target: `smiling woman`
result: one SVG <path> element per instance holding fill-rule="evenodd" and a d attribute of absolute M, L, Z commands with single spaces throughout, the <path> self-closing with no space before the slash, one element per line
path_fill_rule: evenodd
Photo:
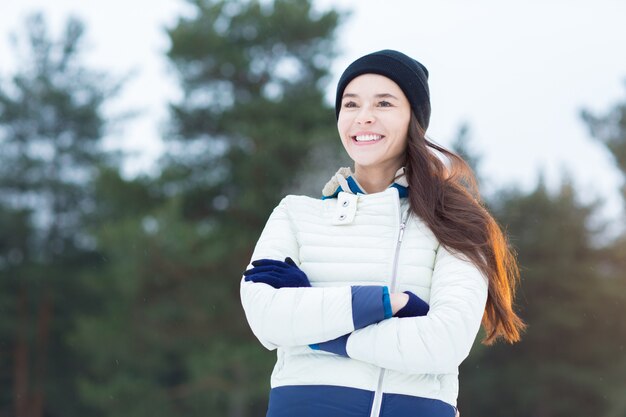
<path fill-rule="evenodd" d="M 408 100 L 398 85 L 386 77 L 375 74 L 365 74 L 357 77 L 348 84 L 342 98 L 341 110 L 338 117 L 338 128 L 344 147 L 354 163 L 356 180 L 364 186 L 364 191 L 369 193 L 382 191 L 389 185 L 389 181 L 404 162 L 411 108 Z"/>
<path fill-rule="evenodd" d="M 253 253 L 252 260 L 241 281 L 241 298 L 248 322 L 260 342 L 268 349 L 277 349 L 277 361 L 272 375 L 268 417 L 306 416 L 311 417 L 402 417 L 407 416 L 455 417 L 458 392 L 458 366 L 468 355 L 482 321 L 487 335 L 483 343 L 489 344 L 501 337 L 510 343 L 519 340 L 524 325 L 512 309 L 518 270 L 502 231 L 481 204 L 471 171 L 460 157 L 428 141 L 425 135 L 430 116 L 430 99 L 425 66 L 398 51 L 384 50 L 362 57 L 347 67 L 338 84 L 336 98 L 337 127 L 344 147 L 354 163 L 354 171 L 342 167 L 324 187 L 322 199 L 288 195 L 271 214 Z M 439 156 L 448 157 L 449 165 L 444 164 Z"/>

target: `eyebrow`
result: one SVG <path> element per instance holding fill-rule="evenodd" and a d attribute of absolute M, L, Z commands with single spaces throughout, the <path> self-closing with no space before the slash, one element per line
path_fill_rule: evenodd
<path fill-rule="evenodd" d="M 398 100 L 399 99 L 395 96 L 391 94 L 387 93 L 382 93 L 374 95 L 377 98 L 390 98 Z M 355 98 L 359 96 L 356 94 L 351 93 L 347 93 L 343 95 L 342 99 L 349 98 Z"/>

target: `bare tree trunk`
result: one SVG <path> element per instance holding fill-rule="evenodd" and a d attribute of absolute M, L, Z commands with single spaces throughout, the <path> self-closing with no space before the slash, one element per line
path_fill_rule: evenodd
<path fill-rule="evenodd" d="M 21 284 L 17 302 L 17 316 L 16 337 L 14 355 L 14 387 L 15 413 L 16 417 L 29 417 L 29 394 L 28 390 L 29 380 L 29 360 L 28 331 L 29 325 L 27 295 L 27 291 L 24 285 Z"/>
<path fill-rule="evenodd" d="M 44 402 L 46 379 L 46 374 L 51 318 L 52 320 L 52 297 L 49 287 L 44 293 L 43 299 L 39 309 L 37 332 L 37 352 L 35 372 L 35 387 L 33 395 L 33 400 L 31 413 L 31 417 L 43 417 L 44 411 Z"/>

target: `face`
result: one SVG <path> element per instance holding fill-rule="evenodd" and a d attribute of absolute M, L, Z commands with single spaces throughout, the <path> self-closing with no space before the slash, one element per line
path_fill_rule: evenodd
<path fill-rule="evenodd" d="M 338 121 L 338 130 L 344 147 L 351 158 L 355 163 L 355 169 L 364 168 L 380 168 L 394 172 L 404 164 L 409 122 L 411 113 L 410 103 L 398 85 L 389 78 L 375 74 L 364 74 L 353 79 L 346 87 L 344 91 Z"/>

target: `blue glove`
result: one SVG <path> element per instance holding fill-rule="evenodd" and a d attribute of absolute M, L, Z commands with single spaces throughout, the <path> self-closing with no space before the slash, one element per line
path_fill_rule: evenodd
<path fill-rule="evenodd" d="M 312 287 L 306 275 L 295 263 L 291 258 L 287 257 L 284 262 L 270 259 L 263 259 L 252 261 L 253 268 L 244 272 L 245 280 L 249 282 L 265 283 L 275 288 L 296 287 Z"/>
<path fill-rule="evenodd" d="M 403 293 L 408 294 L 409 298 L 408 303 L 393 316 L 396 317 L 416 317 L 423 316 L 427 314 L 429 310 L 429 305 L 420 298 L 410 291 L 406 291 Z"/>
<path fill-rule="evenodd" d="M 329 341 L 316 344 L 309 345 L 310 348 L 316 350 L 321 350 L 343 356 L 348 357 L 346 347 L 348 338 L 350 334 L 345 335 L 340 337 Z"/>

